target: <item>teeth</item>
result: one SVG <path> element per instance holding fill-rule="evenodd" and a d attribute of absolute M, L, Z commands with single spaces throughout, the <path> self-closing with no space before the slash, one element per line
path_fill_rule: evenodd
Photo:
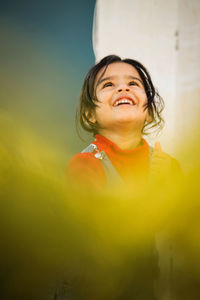
<path fill-rule="evenodd" d="M 130 100 L 126 99 L 122 99 L 117 101 L 116 102 L 114 106 L 116 106 L 120 104 L 128 104 L 133 105 L 133 102 Z"/>

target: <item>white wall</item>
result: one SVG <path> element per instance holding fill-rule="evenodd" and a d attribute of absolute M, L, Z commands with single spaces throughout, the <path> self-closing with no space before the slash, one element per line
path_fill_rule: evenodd
<path fill-rule="evenodd" d="M 161 136 L 159 138 L 165 150 L 173 155 L 178 135 L 188 128 L 187 119 L 188 110 L 192 120 L 199 115 L 200 109 L 200 89 L 200 15 L 200 1 L 196 0 L 122 0 L 97 0 L 96 9 L 96 17 L 94 23 L 94 32 L 93 39 L 94 49 L 97 62 L 106 55 L 111 54 L 116 54 L 122 56 L 123 58 L 128 57 L 136 59 L 142 62 L 147 68 L 152 76 L 153 82 L 158 89 L 165 102 L 165 108 L 164 117 L 166 124 Z M 192 95 L 189 103 L 188 100 L 189 95 Z"/>
<path fill-rule="evenodd" d="M 178 129 L 178 134 L 184 132 L 184 137 L 193 135 L 194 126 L 194 122 L 200 121 L 200 1 L 196 0 L 187 1 L 185 0 L 179 1 L 178 21 L 180 30 L 179 35 L 179 48 L 177 58 L 176 87 L 176 113 L 177 117 L 176 122 L 176 126 Z"/>

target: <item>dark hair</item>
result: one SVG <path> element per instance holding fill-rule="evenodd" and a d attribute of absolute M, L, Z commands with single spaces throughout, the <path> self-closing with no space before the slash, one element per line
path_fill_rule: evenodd
<path fill-rule="evenodd" d="M 127 63 L 133 66 L 138 72 L 143 82 L 145 90 L 147 97 L 147 103 L 146 107 L 152 120 L 148 123 L 145 123 L 143 129 L 143 134 L 148 134 L 148 130 L 156 127 L 156 129 L 161 130 L 163 126 L 164 122 L 161 116 L 161 113 L 164 107 L 164 103 L 162 98 L 156 90 L 152 82 L 150 75 L 145 67 L 139 62 L 135 60 L 127 58 L 122 60 L 119 56 L 114 55 L 110 55 L 103 58 L 100 62 L 96 64 L 90 69 L 85 78 L 81 92 L 79 106 L 77 110 L 76 121 L 78 126 L 79 121 L 83 129 L 90 132 L 93 132 L 94 135 L 98 133 L 99 125 L 90 121 L 90 120 L 97 105 L 98 100 L 96 97 L 96 91 L 94 87 L 95 80 L 98 73 L 104 66 L 105 68 L 100 79 L 101 79 L 105 72 L 107 68 L 111 63 L 118 62 L 122 62 Z"/>

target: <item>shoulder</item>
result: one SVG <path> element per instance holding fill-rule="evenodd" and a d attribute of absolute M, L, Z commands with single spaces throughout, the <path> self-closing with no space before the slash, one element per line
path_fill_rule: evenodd
<path fill-rule="evenodd" d="M 183 171 L 179 162 L 178 163 L 178 159 L 177 161 L 174 157 L 171 157 L 171 160 L 172 172 L 174 172 L 178 175 L 180 174 L 182 176 L 184 175 Z"/>
<path fill-rule="evenodd" d="M 163 153 L 164 155 L 169 158 L 169 159 L 171 163 L 171 171 L 177 173 L 181 173 L 183 174 L 182 168 L 181 168 L 180 164 L 177 159 L 172 156 L 171 155 L 164 152 Z"/>
<path fill-rule="evenodd" d="M 178 161 L 175 158 L 168 154 L 162 151 L 155 150 L 153 153 L 152 157 L 151 170 L 153 174 L 158 176 L 160 177 L 164 176 L 164 177 L 168 176 L 178 178 L 183 176 L 183 172 Z"/>
<path fill-rule="evenodd" d="M 95 186 L 105 184 L 106 180 L 104 169 L 99 159 L 96 158 L 93 154 L 94 153 L 78 153 L 71 158 L 67 165 L 66 171 L 68 176 L 75 180 L 83 183 L 84 184 Z"/>
<path fill-rule="evenodd" d="M 88 169 L 96 171 L 99 169 L 100 170 L 102 169 L 103 171 L 103 168 L 100 161 L 92 154 L 94 153 L 76 153 L 78 154 L 74 155 L 68 163 L 67 167 L 68 169 L 73 168 L 73 169 L 75 168 L 79 169 L 80 168 Z"/>

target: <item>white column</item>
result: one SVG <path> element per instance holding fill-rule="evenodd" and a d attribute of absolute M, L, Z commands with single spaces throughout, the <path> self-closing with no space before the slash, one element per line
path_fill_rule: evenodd
<path fill-rule="evenodd" d="M 191 118 L 200 112 L 199 103 L 199 94 L 200 70 L 199 66 L 200 60 L 200 33 L 199 29 L 200 23 L 200 1 L 196 0 L 128 0 L 97 0 L 96 9 L 96 17 L 94 23 L 94 30 L 93 39 L 94 49 L 97 62 L 106 55 L 111 54 L 116 54 L 125 57 L 133 58 L 140 61 L 146 66 L 150 73 L 154 83 L 165 102 L 164 118 L 166 123 L 164 130 L 159 138 L 166 152 L 173 154 L 178 136 L 180 136 L 180 132 L 183 125 L 188 129 L 186 117 L 190 105 L 185 98 L 183 106 L 182 103 L 183 96 L 188 98 L 182 88 L 183 84 L 188 91 L 187 83 L 189 83 L 193 99 L 191 101 L 195 108 L 191 110 Z"/>

